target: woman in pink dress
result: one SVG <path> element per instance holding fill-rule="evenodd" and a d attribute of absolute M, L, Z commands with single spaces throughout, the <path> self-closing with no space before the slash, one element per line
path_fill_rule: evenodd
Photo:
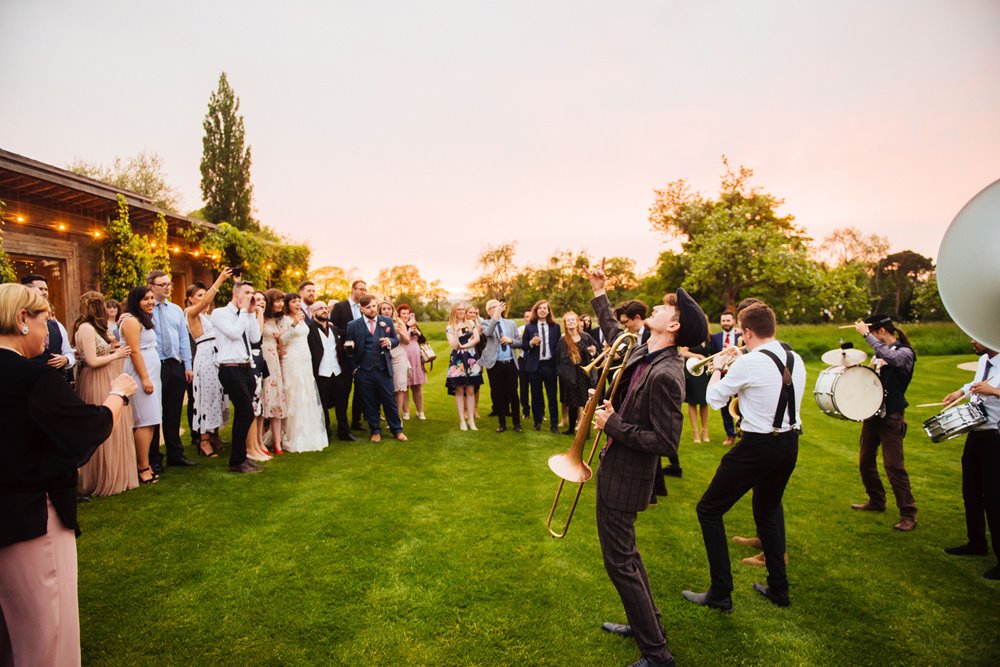
<path fill-rule="evenodd" d="M 400 304 L 397 308 L 398 316 L 409 336 L 409 342 L 405 348 L 407 358 L 410 364 L 410 373 L 408 379 L 408 384 L 416 410 L 418 419 L 422 420 L 426 419 L 424 411 L 423 394 L 423 386 L 427 381 L 427 376 L 421 361 L 420 345 L 426 343 L 426 338 L 422 333 L 417 325 L 415 316 L 409 304 Z M 400 409 L 402 419 L 406 420 L 410 419 L 409 406 L 409 394 L 404 394 Z"/>

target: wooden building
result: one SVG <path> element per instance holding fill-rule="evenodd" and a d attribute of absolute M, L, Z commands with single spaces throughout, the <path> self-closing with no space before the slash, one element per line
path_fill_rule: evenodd
<path fill-rule="evenodd" d="M 147 197 L 0 149 L 0 199 L 5 205 L 3 236 L 4 248 L 12 260 L 18 277 L 31 273 L 43 275 L 48 279 L 51 300 L 59 320 L 68 326 L 77 318 L 80 295 L 87 290 L 100 290 L 99 246 L 108 222 L 117 215 L 117 194 L 122 194 L 128 203 L 131 226 L 136 233 L 150 235 L 159 210 Z M 211 272 L 178 234 L 178 230 L 192 225 L 214 227 L 211 223 L 163 211 L 167 221 L 174 287 L 172 299 L 182 305 L 186 287 L 196 280 L 212 283 Z"/>

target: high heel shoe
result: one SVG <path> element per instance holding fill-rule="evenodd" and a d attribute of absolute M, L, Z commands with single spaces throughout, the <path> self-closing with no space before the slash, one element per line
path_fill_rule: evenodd
<path fill-rule="evenodd" d="M 138 468 L 138 477 L 140 484 L 146 485 L 155 483 L 158 481 L 159 477 L 152 471 L 151 467 L 147 467 L 143 468 Z M 143 479 L 142 474 L 148 472 L 152 475 L 147 479 Z"/>
<path fill-rule="evenodd" d="M 461 419 L 460 420 L 460 425 L 459 427 L 461 431 L 465 431 L 469 429 L 464 418 L 463 418 Z"/>
<path fill-rule="evenodd" d="M 468 428 L 473 431 L 478 431 L 477 427 L 475 423 L 471 418 L 469 421 L 468 419 Z"/>
<path fill-rule="evenodd" d="M 218 458 L 218 454 L 215 452 L 210 439 L 201 439 L 196 448 L 198 456 L 210 458 Z M 207 444 L 208 451 L 204 451 Z"/>

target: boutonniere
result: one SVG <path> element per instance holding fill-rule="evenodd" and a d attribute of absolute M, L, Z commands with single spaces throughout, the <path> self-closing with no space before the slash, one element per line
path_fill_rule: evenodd
<path fill-rule="evenodd" d="M 388 324 L 384 323 L 383 324 L 383 329 L 387 332 L 389 331 L 389 327 Z"/>

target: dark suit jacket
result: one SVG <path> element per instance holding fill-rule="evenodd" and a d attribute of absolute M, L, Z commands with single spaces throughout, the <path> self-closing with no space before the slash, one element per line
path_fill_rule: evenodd
<path fill-rule="evenodd" d="M 355 319 L 350 304 L 348 300 L 343 300 L 335 303 L 331 309 L 330 320 L 337 328 L 342 337 L 346 336 L 347 327 L 350 322 Z"/>
<path fill-rule="evenodd" d="M 710 340 L 710 353 L 713 354 L 720 352 L 723 348 L 724 332 L 720 331 L 711 335 Z M 742 340 L 742 336 L 731 331 L 731 344 L 737 346 L 741 344 Z"/>
<path fill-rule="evenodd" d="M 535 346 L 530 344 L 531 339 L 538 334 L 538 326 L 536 322 L 527 323 L 521 336 L 523 356 L 523 368 L 528 372 L 536 372 L 538 368 L 541 345 Z M 547 345 L 554 365 L 557 359 L 557 348 L 561 333 L 561 326 L 554 323 L 548 325 L 548 340 Z"/>
<path fill-rule="evenodd" d="M 345 341 L 349 340 L 354 341 L 354 350 L 351 356 L 354 368 L 360 368 L 364 355 L 366 338 L 370 335 L 364 316 L 348 323 Z M 389 377 L 392 377 L 392 362 L 390 349 L 400 344 L 391 318 L 378 315 L 376 319 L 375 335 L 377 339 L 375 345 L 380 345 L 379 341 L 383 338 L 389 338 L 391 344 L 389 348 L 382 349 L 382 354 L 385 360 Z"/>
<path fill-rule="evenodd" d="M 320 325 L 314 319 L 308 322 L 309 332 L 307 340 L 312 359 L 312 365 L 314 377 L 318 375 L 319 367 L 324 355 L 325 350 L 322 339 L 323 334 L 320 329 Z M 349 368 L 346 364 L 346 355 L 343 345 L 343 338 L 337 330 L 336 326 L 331 325 L 328 329 L 329 334 L 335 336 L 337 360 L 341 368 L 343 373 Z"/>
<path fill-rule="evenodd" d="M 657 353 L 645 373 L 635 386 L 627 406 L 622 407 L 633 373 L 649 352 L 646 344 L 638 344 L 624 370 L 613 404 L 616 411 L 606 422 L 605 433 L 612 441 L 601 462 L 597 475 L 597 500 L 613 510 L 632 512 L 642 511 L 649 505 L 660 466 L 659 457 L 677 452 L 683 424 L 682 404 L 684 399 L 684 364 L 675 347 L 669 347 Z M 605 295 L 592 300 L 592 304 L 599 318 L 606 340 L 613 341 L 621 331 Z"/>

